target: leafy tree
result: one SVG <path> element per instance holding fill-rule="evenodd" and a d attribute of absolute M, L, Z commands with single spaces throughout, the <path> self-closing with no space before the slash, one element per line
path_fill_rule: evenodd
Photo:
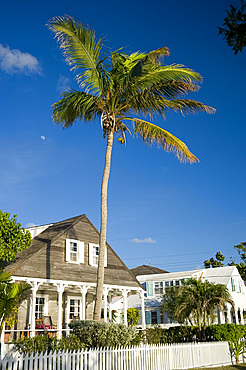
<path fill-rule="evenodd" d="M 134 326 L 138 325 L 138 324 L 140 317 L 140 311 L 135 308 L 128 308 L 127 311 L 127 322 L 129 326 Z M 122 318 L 124 321 L 124 312 L 122 312 Z"/>
<path fill-rule="evenodd" d="M 237 251 L 239 255 L 242 260 L 239 264 L 235 263 L 235 261 L 231 258 L 230 257 L 231 262 L 227 264 L 230 266 L 236 266 L 238 270 L 239 273 L 244 281 L 246 281 L 246 242 L 243 242 L 238 245 L 234 246 L 234 247 Z M 210 260 L 205 260 L 204 263 L 204 267 L 207 268 L 213 267 L 212 268 L 220 267 L 224 266 L 223 262 L 225 258 L 222 254 L 222 252 L 221 251 L 216 253 L 216 259 L 210 258 Z"/>
<path fill-rule="evenodd" d="M 8 273 L 4 272 L 0 276 L 0 336 L 3 329 L 4 323 L 7 322 L 11 324 L 15 321 L 15 316 L 18 310 L 20 304 L 26 296 L 26 292 L 30 289 L 30 286 L 25 282 L 16 283 L 12 282 L 11 277 Z"/>
<path fill-rule="evenodd" d="M 209 317 L 213 318 L 213 313 L 216 308 L 223 308 L 225 303 L 227 302 L 233 305 L 233 301 L 231 300 L 229 292 L 225 285 L 221 284 L 215 284 L 208 281 L 207 280 L 203 281 L 200 279 L 191 278 L 183 283 L 184 285 L 179 287 L 175 287 L 176 291 L 174 294 L 171 287 L 165 291 L 163 298 L 163 309 L 169 313 L 172 309 L 172 317 L 180 323 L 183 323 L 185 319 L 188 319 L 192 325 L 198 325 L 200 331 L 205 330 Z"/>
<path fill-rule="evenodd" d="M 190 318 L 190 311 L 185 312 L 185 310 L 184 310 L 178 314 L 177 315 L 176 308 L 180 306 L 182 302 L 182 288 L 181 290 L 179 286 L 175 286 L 171 287 L 166 287 L 165 290 L 165 294 L 163 295 L 162 304 L 163 311 L 165 311 L 168 315 L 171 320 L 176 321 L 181 324 L 183 324 L 186 318 L 189 320 L 192 325 L 193 325 L 193 321 L 191 316 Z"/>
<path fill-rule="evenodd" d="M 0 209 L 0 268 L 2 269 L 5 263 L 13 261 L 15 258 L 17 253 L 26 248 L 30 246 L 31 242 L 31 236 L 29 232 L 22 228 L 20 223 L 17 222 L 17 215 L 15 215 L 11 218 L 9 212 L 3 213 Z"/>
<path fill-rule="evenodd" d="M 232 266 L 236 266 L 238 270 L 239 273 L 244 281 L 246 281 L 246 242 L 243 242 L 238 245 L 234 246 L 234 249 L 236 249 L 242 261 L 238 264 L 237 265 L 231 257 L 231 263 L 228 265 Z"/>
<path fill-rule="evenodd" d="M 241 53 L 246 44 L 246 11 L 245 13 L 246 5 L 246 1 L 241 0 L 241 5 L 240 9 L 236 9 L 233 5 L 230 5 L 230 11 L 226 11 L 227 15 L 224 20 L 223 26 L 226 26 L 226 28 L 219 27 L 219 34 L 222 34 L 227 43 L 232 49 L 236 55 L 240 51 Z"/>
<path fill-rule="evenodd" d="M 101 124 L 103 135 L 107 140 L 104 169 L 101 190 L 101 198 L 100 245 L 94 320 L 100 319 L 104 274 L 104 260 L 106 240 L 107 216 L 107 193 L 109 176 L 111 164 L 111 156 L 114 136 L 118 136 L 119 143 L 126 143 L 126 134 L 131 132 L 148 144 L 154 143 L 169 152 L 174 152 L 180 161 L 193 163 L 198 161 L 197 157 L 191 153 L 184 143 L 166 130 L 144 119 L 132 116 L 132 114 L 148 116 L 159 115 L 165 118 L 166 112 L 170 110 L 183 113 L 203 111 L 213 113 L 214 109 L 196 101 L 183 98 L 187 93 L 197 91 L 202 78 L 199 74 L 179 64 L 165 66 L 161 64 L 161 58 L 169 55 L 169 50 L 165 47 L 146 53 L 137 52 L 129 54 L 124 53 L 121 49 L 111 52 L 103 48 L 102 40 L 96 41 L 95 34 L 86 26 L 80 23 L 77 24 L 71 16 L 53 18 L 48 24 L 49 28 L 55 35 L 68 63 L 77 74 L 77 81 L 82 91 L 70 90 L 63 93 L 61 99 L 53 105 L 53 121 L 58 124 L 62 124 L 64 128 L 71 127 L 76 120 L 91 121 L 98 117 Z"/>
<path fill-rule="evenodd" d="M 220 251 L 216 253 L 215 260 L 213 257 L 209 260 L 205 260 L 204 263 L 204 267 L 206 268 L 210 268 L 210 267 L 214 268 L 219 267 L 223 267 L 224 265 L 223 261 L 225 260 L 225 257 L 223 256 L 221 251 Z"/>

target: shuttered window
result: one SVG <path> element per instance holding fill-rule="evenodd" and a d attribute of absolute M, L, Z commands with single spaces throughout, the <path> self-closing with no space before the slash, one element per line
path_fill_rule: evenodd
<path fill-rule="evenodd" d="M 98 266 L 99 256 L 99 244 L 89 243 L 89 264 L 96 267 Z M 104 267 L 107 267 L 107 247 L 105 247 L 105 254 L 104 263 Z"/>
<path fill-rule="evenodd" d="M 66 239 L 66 246 L 65 259 L 67 262 L 76 263 L 84 263 L 84 242 L 83 242 L 76 240 L 70 239 Z"/>

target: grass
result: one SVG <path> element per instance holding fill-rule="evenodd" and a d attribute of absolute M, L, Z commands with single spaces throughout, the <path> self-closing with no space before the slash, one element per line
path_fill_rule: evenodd
<path fill-rule="evenodd" d="M 227 366 L 223 366 L 211 368 L 212 367 L 205 368 L 205 367 L 197 369 L 189 369 L 192 370 L 209 370 L 213 369 L 218 370 L 245 370 L 246 368 L 246 362 L 245 364 L 231 365 Z"/>

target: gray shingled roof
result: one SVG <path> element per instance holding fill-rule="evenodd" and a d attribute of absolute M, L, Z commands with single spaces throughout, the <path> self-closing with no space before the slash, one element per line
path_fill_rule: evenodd
<path fill-rule="evenodd" d="M 155 274 L 164 273 L 170 273 L 167 271 L 163 270 L 159 268 L 148 265 L 142 265 L 131 269 L 130 270 L 134 276 L 145 275 Z"/>

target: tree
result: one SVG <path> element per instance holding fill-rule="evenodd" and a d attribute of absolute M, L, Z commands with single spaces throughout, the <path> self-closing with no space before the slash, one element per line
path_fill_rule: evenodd
<path fill-rule="evenodd" d="M 129 326 L 134 326 L 138 325 L 138 324 L 140 317 L 140 311 L 134 308 L 128 308 L 127 311 L 127 322 Z"/>
<path fill-rule="evenodd" d="M 242 260 L 239 264 L 235 263 L 235 261 L 231 258 L 230 257 L 231 262 L 227 264 L 230 266 L 236 266 L 238 270 L 239 273 L 244 281 L 246 281 L 246 242 L 243 242 L 238 245 L 234 246 L 234 247 L 237 251 L 239 255 Z M 221 261 L 224 261 L 225 257 L 223 256 L 221 251 L 216 253 L 216 259 L 215 261 L 213 257 L 209 260 L 205 260 L 204 263 L 204 267 L 207 268 L 213 267 L 211 268 L 221 267 L 225 264 Z"/>
<path fill-rule="evenodd" d="M 224 20 L 223 26 L 225 26 L 228 28 L 223 28 L 219 27 L 219 34 L 222 34 L 228 45 L 231 47 L 235 55 L 240 51 L 241 53 L 246 44 L 246 11 L 245 13 L 246 5 L 246 1 L 241 0 L 241 6 L 238 10 L 232 5 L 230 5 L 230 11 L 226 11 L 227 15 Z"/>
<path fill-rule="evenodd" d="M 210 268 L 210 267 L 214 268 L 219 267 L 223 267 L 224 265 L 223 261 L 225 260 L 225 257 L 223 256 L 221 251 L 220 251 L 216 253 L 215 260 L 213 257 L 208 260 L 203 261 L 205 269 L 206 268 Z"/>
<path fill-rule="evenodd" d="M 211 114 L 214 109 L 194 100 L 180 98 L 191 92 L 196 92 L 202 79 L 199 74 L 179 64 L 166 66 L 161 64 L 161 57 L 169 55 L 169 50 L 165 47 L 146 53 L 137 52 L 130 54 L 126 54 L 120 49 L 110 53 L 103 47 L 102 40 L 96 41 L 94 32 L 81 23 L 76 24 L 72 17 L 54 17 L 48 24 L 49 28 L 55 35 L 68 63 L 77 73 L 76 77 L 82 91 L 70 90 L 63 93 L 61 99 L 53 105 L 53 121 L 58 124 L 62 124 L 65 129 L 70 126 L 77 120 L 91 121 L 96 118 L 100 118 L 103 135 L 107 140 L 104 169 L 101 187 L 101 210 L 99 252 L 96 299 L 94 311 L 94 320 L 100 320 L 104 274 L 104 260 L 106 240 L 107 216 L 107 195 L 113 140 L 116 134 L 120 143 L 126 143 L 126 133 L 130 133 L 133 124 L 133 133 L 148 144 L 154 143 L 169 152 L 174 152 L 181 162 L 188 162 L 193 163 L 198 161 L 197 157 L 191 153 L 186 145 L 173 135 L 162 128 L 141 118 L 134 117 L 130 114 L 141 114 L 145 116 L 160 115 L 164 118 L 168 110 L 178 111 L 182 113 L 204 111 Z"/>
<path fill-rule="evenodd" d="M 190 323 L 192 326 L 193 324 L 193 320 L 190 314 L 190 308 L 189 306 L 187 311 L 183 310 L 182 312 L 177 312 L 176 309 L 181 305 L 183 297 L 182 296 L 182 288 L 181 290 L 179 286 L 175 286 L 171 287 L 166 287 L 165 290 L 162 301 L 162 305 L 163 311 L 167 313 L 168 317 L 172 320 L 177 322 L 180 324 L 184 324 L 186 318 Z"/>
<path fill-rule="evenodd" d="M 8 273 L 4 272 L 0 276 L 0 335 L 1 335 L 4 325 L 6 321 L 10 322 L 14 322 L 16 320 L 13 320 L 18 310 L 20 303 L 24 300 L 26 296 L 26 292 L 30 289 L 30 286 L 25 282 L 16 283 L 12 282 L 11 277 Z"/>
<path fill-rule="evenodd" d="M 231 266 L 236 266 L 238 270 L 239 273 L 244 281 L 246 281 L 246 242 L 243 242 L 238 245 L 234 246 L 234 249 L 236 249 L 242 261 L 238 264 L 237 265 L 231 257 L 231 263 L 228 264 Z"/>
<path fill-rule="evenodd" d="M 0 269 L 2 269 L 5 263 L 13 261 L 15 258 L 17 253 L 24 249 L 30 246 L 31 242 L 31 236 L 29 232 L 22 228 L 20 223 L 17 222 L 17 214 L 10 218 L 10 213 L 6 212 L 5 213 L 0 210 Z"/>
<path fill-rule="evenodd" d="M 231 300 L 229 292 L 225 285 L 221 284 L 215 284 L 208 281 L 207 280 L 203 281 L 200 279 L 190 278 L 179 287 L 175 287 L 176 291 L 172 292 L 172 287 L 165 291 L 163 298 L 163 309 L 167 311 L 168 313 L 172 311 L 172 317 L 180 323 L 183 323 L 185 319 L 189 320 L 191 324 L 195 324 L 199 326 L 200 332 L 206 328 L 207 322 L 209 317 L 213 318 L 213 313 L 216 308 L 223 308 L 225 303 L 227 302 L 234 306 L 233 300 Z"/>

